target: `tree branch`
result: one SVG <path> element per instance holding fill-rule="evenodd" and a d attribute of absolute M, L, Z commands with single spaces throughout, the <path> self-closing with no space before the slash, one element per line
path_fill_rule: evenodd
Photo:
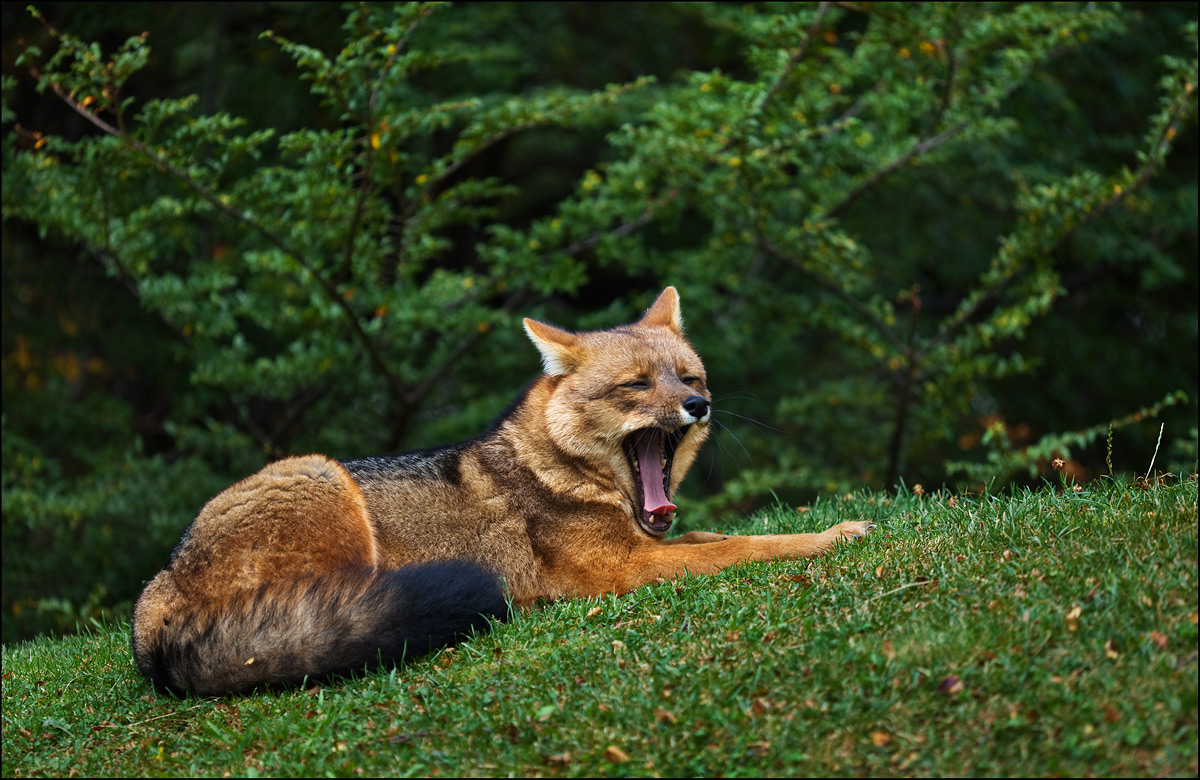
<path fill-rule="evenodd" d="M 1171 139 L 1189 108 L 1191 92 L 1184 91 L 1171 107 L 1169 118 L 1156 139 L 1146 161 L 1128 186 L 1120 189 L 1093 209 L 1083 212 L 1083 217 L 1057 237 L 1053 243 L 1042 250 L 1041 255 L 1053 252 L 1077 231 L 1101 217 L 1135 191 L 1145 185 L 1165 158 Z M 951 322 L 922 349 L 916 353 L 915 359 L 919 361 L 932 351 L 956 336 L 975 316 L 985 304 L 995 299 L 1015 279 L 1015 272 L 997 281 L 990 290 L 985 290 L 974 303 L 954 316 Z"/>
<path fill-rule="evenodd" d="M 915 158 L 946 142 L 962 131 L 970 124 L 968 119 L 931 137 L 914 144 L 909 150 L 880 169 L 858 185 L 840 201 L 826 211 L 825 216 L 831 218 L 841 213 L 882 180 Z"/>
<path fill-rule="evenodd" d="M 375 158 L 375 148 L 372 142 L 372 133 L 377 131 L 376 108 L 386 75 L 407 43 L 412 33 L 433 9 L 427 7 L 409 26 L 395 45 L 389 57 L 380 70 L 378 77 L 368 100 L 368 116 L 362 121 L 367 130 L 367 136 L 364 140 L 366 161 L 363 172 L 363 184 L 359 189 L 348 233 L 341 267 L 335 277 L 350 273 L 355 247 L 355 239 L 368 194 L 376 189 L 371 182 Z"/>
<path fill-rule="evenodd" d="M 752 112 L 752 115 L 760 114 L 780 90 L 796 66 L 804 57 L 810 44 L 832 3 L 828 2 L 822 2 L 817 10 L 815 18 L 807 31 L 804 39 L 789 60 L 769 90 L 761 99 Z"/>
<path fill-rule="evenodd" d="M 290 246 L 281 236 L 239 210 L 227 204 L 185 172 L 180 170 L 124 131 L 108 123 L 82 105 L 63 90 L 59 84 L 51 83 L 52 89 L 68 106 L 106 133 L 119 138 L 150 161 L 156 168 L 179 181 L 221 212 L 241 223 L 264 238 L 271 244 L 292 258 L 312 276 L 327 298 L 341 310 L 352 333 L 363 348 L 376 371 L 385 379 L 393 397 L 402 402 L 407 393 L 407 389 L 396 374 L 389 369 L 374 343 L 365 331 L 352 308 L 331 282 L 323 277 L 304 255 Z M 31 67 L 31 73 L 40 80 L 40 74 Z"/>
<path fill-rule="evenodd" d="M 791 265 L 824 290 L 830 293 L 844 305 L 852 310 L 886 340 L 898 354 L 907 354 L 905 346 L 878 315 L 826 277 L 814 271 L 799 260 L 784 252 L 760 233 L 757 237 L 757 243 L 762 250 Z"/>

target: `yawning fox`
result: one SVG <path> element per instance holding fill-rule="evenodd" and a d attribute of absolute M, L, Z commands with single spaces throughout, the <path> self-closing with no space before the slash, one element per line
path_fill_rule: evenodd
<path fill-rule="evenodd" d="M 538 599 L 622 593 L 659 578 L 712 573 L 740 561 L 813 557 L 843 539 L 864 536 L 874 527 L 866 521 L 844 522 L 817 534 L 733 536 L 698 531 L 667 540 L 676 508 L 671 499 L 708 434 L 713 407 L 702 362 L 685 339 L 677 291 L 669 286 L 636 323 L 600 332 L 572 333 L 526 318 L 524 328 L 543 358 L 544 372 L 484 434 L 462 443 L 400 455 L 340 461 L 315 454 L 278 461 L 213 497 L 189 527 L 162 571 L 147 585 L 135 608 L 131 642 L 140 670 L 161 690 L 214 695 L 358 670 L 451 643 L 507 613 L 508 603 L 524 607 Z"/>

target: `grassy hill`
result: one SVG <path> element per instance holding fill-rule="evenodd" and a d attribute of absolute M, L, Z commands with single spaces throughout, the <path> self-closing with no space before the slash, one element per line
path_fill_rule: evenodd
<path fill-rule="evenodd" d="M 781 507 L 720 529 L 742 533 L 812 531 L 842 519 L 869 517 L 880 523 L 875 535 L 816 561 L 741 565 L 714 576 L 648 586 L 624 597 L 559 602 L 518 615 L 492 633 L 400 668 L 337 684 L 222 700 L 177 700 L 155 695 L 132 666 L 126 626 L 6 647 L 3 652 L 3 772 L 4 776 L 245 775 L 730 775 L 753 776 L 842 775 L 1197 775 L 1197 481 L 1192 478 L 1143 488 L 1099 482 L 1081 491 L 1051 487 L 1004 496 L 856 495 L 820 503 L 803 512 Z"/>

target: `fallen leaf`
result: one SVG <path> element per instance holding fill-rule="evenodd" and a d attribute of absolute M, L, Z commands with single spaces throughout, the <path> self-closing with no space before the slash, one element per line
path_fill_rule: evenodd
<path fill-rule="evenodd" d="M 622 763 L 629 760 L 629 755 L 615 745 L 609 745 L 604 752 L 604 758 L 612 763 Z"/>
<path fill-rule="evenodd" d="M 590 618 L 596 616 L 602 612 L 602 606 L 595 606 L 587 612 L 587 617 Z"/>
<path fill-rule="evenodd" d="M 1080 606 L 1076 605 L 1068 612 L 1065 618 L 1068 630 L 1073 632 L 1078 629 L 1078 622 L 1083 610 Z"/>
<path fill-rule="evenodd" d="M 570 752 L 564 752 L 550 756 L 547 760 L 552 763 L 566 764 L 570 762 L 571 756 Z"/>
<path fill-rule="evenodd" d="M 955 695 L 961 692 L 964 688 L 960 679 L 955 675 L 949 675 L 940 683 L 938 691 L 946 695 Z"/>
<path fill-rule="evenodd" d="M 870 739 L 873 745 L 877 747 L 883 747 L 889 743 L 892 738 L 887 732 L 881 731 L 873 731 L 870 735 Z"/>
<path fill-rule="evenodd" d="M 665 722 L 674 725 L 678 720 L 677 716 L 672 712 L 660 707 L 655 709 L 654 714 L 655 720 L 659 722 Z"/>
<path fill-rule="evenodd" d="M 888 661 L 893 660 L 896 654 L 894 650 L 894 646 L 892 640 L 886 638 L 882 643 L 882 649 Z"/>
<path fill-rule="evenodd" d="M 1155 644 L 1161 649 L 1166 649 L 1168 642 L 1167 636 L 1156 630 L 1151 632 L 1150 637 Z"/>
<path fill-rule="evenodd" d="M 771 744 L 769 740 L 763 740 L 758 742 L 752 743 L 748 746 L 753 753 L 758 756 L 762 756 L 766 755 L 770 748 Z"/>
<path fill-rule="evenodd" d="M 1120 655 L 1116 641 L 1112 639 L 1108 639 L 1105 644 L 1105 648 L 1106 656 L 1111 659 L 1116 659 Z"/>
<path fill-rule="evenodd" d="M 1104 715 L 1106 722 L 1110 724 L 1116 724 L 1121 718 L 1121 713 L 1111 706 L 1106 708 Z"/>

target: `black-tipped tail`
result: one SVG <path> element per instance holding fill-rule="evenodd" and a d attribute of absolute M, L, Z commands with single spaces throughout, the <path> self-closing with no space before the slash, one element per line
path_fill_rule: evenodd
<path fill-rule="evenodd" d="M 186 613 L 173 616 L 161 626 L 143 626 L 135 622 L 133 642 L 137 665 L 159 690 L 176 694 L 219 695 L 265 686 L 295 684 L 304 680 L 357 672 L 379 664 L 390 665 L 451 644 L 487 628 L 488 618 L 502 619 L 508 614 L 504 592 L 498 577 L 475 562 L 451 561 L 412 565 L 395 570 L 344 569 L 301 580 L 271 583 L 215 604 L 201 605 Z"/>

